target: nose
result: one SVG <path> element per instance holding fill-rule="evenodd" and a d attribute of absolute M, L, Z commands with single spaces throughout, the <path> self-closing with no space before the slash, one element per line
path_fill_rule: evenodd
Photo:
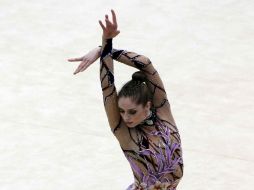
<path fill-rule="evenodd" d="M 123 118 L 125 122 L 129 122 L 130 118 L 131 117 L 127 114 L 125 114 L 124 113 Z"/>

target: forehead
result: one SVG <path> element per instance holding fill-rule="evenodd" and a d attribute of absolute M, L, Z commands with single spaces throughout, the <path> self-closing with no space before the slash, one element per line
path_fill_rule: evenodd
<path fill-rule="evenodd" d="M 136 108 L 140 106 L 141 105 L 137 105 L 131 98 L 127 97 L 121 97 L 118 101 L 118 106 L 125 109 Z"/>

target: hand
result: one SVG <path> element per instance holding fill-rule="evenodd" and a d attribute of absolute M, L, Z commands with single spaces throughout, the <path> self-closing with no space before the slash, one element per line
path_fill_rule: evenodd
<path fill-rule="evenodd" d="M 112 22 L 108 19 L 108 15 L 105 15 L 105 18 L 106 28 L 103 24 L 101 20 L 99 20 L 99 23 L 103 31 L 103 37 L 104 39 L 108 39 L 113 38 L 119 34 L 120 32 L 121 31 L 117 30 L 117 23 L 116 16 L 114 10 L 111 10 L 112 16 L 112 21 L 114 22 Z"/>
<path fill-rule="evenodd" d="M 80 72 L 83 72 L 85 70 L 100 57 L 100 49 L 102 48 L 98 47 L 92 50 L 82 57 L 78 58 L 72 58 L 67 60 L 70 62 L 74 62 L 81 61 L 80 65 L 78 67 L 73 74 L 75 75 L 76 74 Z"/>

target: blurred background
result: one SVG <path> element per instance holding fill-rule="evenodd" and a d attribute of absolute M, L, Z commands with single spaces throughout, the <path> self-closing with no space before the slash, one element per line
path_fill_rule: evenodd
<path fill-rule="evenodd" d="M 149 57 L 160 74 L 165 86 L 175 119 L 182 139 L 183 157 L 185 166 L 183 178 L 178 187 L 179 190 L 214 190 L 235 189 L 248 190 L 253 189 L 254 165 L 253 137 L 254 109 L 254 55 L 254 1 L 250 0 L 237 1 L 233 0 L 215 1 L 202 0 L 192 1 L 184 0 L 180 1 L 170 0 L 151 1 L 132 0 L 124 1 L 110 0 L 106 1 L 98 0 L 88 1 L 46 0 L 42 1 L 36 0 L 0 0 L 0 182 L 0 190 L 88 190 L 122 190 L 132 183 L 134 179 L 128 162 L 121 151 L 120 147 L 110 130 L 104 110 L 99 78 L 99 60 L 82 73 L 75 75 L 73 73 L 79 64 L 67 62 L 68 58 L 82 56 L 92 49 L 100 45 L 102 32 L 97 20 L 103 19 L 105 14 L 110 14 L 110 9 L 114 9 L 117 15 L 120 33 L 114 40 L 114 48 L 130 50 Z M 118 90 L 136 70 L 115 61 L 115 81 Z"/>

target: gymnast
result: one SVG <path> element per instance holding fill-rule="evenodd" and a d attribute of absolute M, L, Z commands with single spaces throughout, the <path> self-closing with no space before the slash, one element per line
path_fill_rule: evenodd
<path fill-rule="evenodd" d="M 79 61 L 81 62 L 74 74 L 84 71 L 100 57 L 100 68 L 99 72 L 104 105 L 110 128 L 113 134 L 118 141 L 121 149 L 131 167 L 134 177 L 134 182 L 126 190 L 175 190 L 183 175 L 183 161 L 181 143 L 179 132 L 172 114 L 171 109 L 163 83 L 156 69 L 148 57 L 132 52 L 125 50 L 113 48 L 112 41 L 120 32 L 118 29 L 115 11 L 111 9 L 112 19 L 105 15 L 105 24 L 99 19 L 99 23 L 102 29 L 102 45 L 91 50 L 86 55 L 79 58 L 72 58 L 67 61 L 74 62 Z M 135 68 L 139 70 L 132 74 L 132 79 L 123 85 L 118 93 L 115 86 L 114 69 L 113 60 Z"/>

